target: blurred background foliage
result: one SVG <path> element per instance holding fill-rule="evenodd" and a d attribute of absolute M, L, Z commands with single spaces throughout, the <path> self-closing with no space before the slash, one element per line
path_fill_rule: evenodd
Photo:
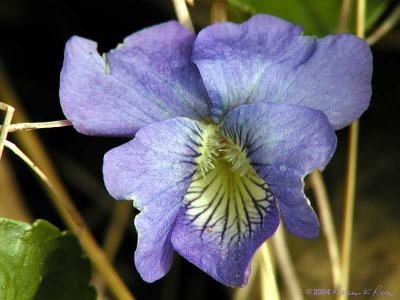
<path fill-rule="evenodd" d="M 0 0 L 0 70 L 8 79 L 32 121 L 46 121 L 63 119 L 58 97 L 59 79 L 65 42 L 73 35 L 79 35 L 98 41 L 100 53 L 114 47 L 127 35 L 148 26 L 176 18 L 170 0 L 115 0 L 104 5 L 96 1 L 82 0 L 35 1 L 23 0 Z M 400 28 L 398 26 L 372 47 L 374 60 L 373 95 L 370 109 L 364 115 L 361 122 L 358 181 L 355 217 L 351 289 L 374 288 L 380 284 L 400 297 L 400 223 L 399 219 L 400 203 L 398 188 L 400 183 L 400 141 L 399 137 L 400 89 Z M 115 204 L 103 186 L 101 169 L 103 153 L 127 140 L 81 136 L 71 128 L 45 130 L 38 132 L 46 147 L 49 157 L 54 164 L 73 199 L 98 240 L 102 241 L 112 218 L 111 212 Z M 224 287 L 181 258 L 176 256 L 172 269 L 166 277 L 153 284 L 143 282 L 133 266 L 133 254 L 136 244 L 136 235 L 133 224 L 134 211 L 115 259 L 115 266 L 138 299 L 229 299 L 233 289 Z M 0 216 L 23 220 L 46 219 L 61 228 L 66 228 L 49 202 L 40 184 L 22 162 L 5 150 L 0 166 Z M 319 36 L 337 32 L 341 0 L 229 0 L 229 19 L 236 21 L 246 20 L 252 13 L 261 12 L 274 14 L 303 25 L 306 33 Z M 323 236 L 311 241 L 302 240 L 288 235 L 288 242 L 303 288 L 331 288 L 329 261 Z M 338 132 L 338 151 L 324 173 L 328 188 L 338 233 L 340 229 L 347 140 L 347 130 L 342 130 Z M 379 26 L 397 5 L 399 1 L 381 0 L 368 0 L 367 36 Z M 200 29 L 209 24 L 210 0 L 196 0 L 190 11 L 196 28 Z M 1 77 L 0 93 L 1 101 L 8 102 L 4 87 L 4 78 Z M 353 32 L 354 21 L 350 21 L 346 31 Z M 366 297 L 362 299 L 386 299 L 387 297 Z M 10 140 L 15 141 L 13 133 L 9 135 Z M 288 299 L 284 291 L 283 299 Z M 310 190 L 306 193 L 312 198 Z"/>
<path fill-rule="evenodd" d="M 239 11 L 249 14 L 262 13 L 267 13 L 279 16 L 294 23 L 301 24 L 304 28 L 305 34 L 310 35 L 321 36 L 334 33 L 338 31 L 342 1 L 334 0 L 325 0 L 321 1 L 309 0 L 286 0 L 274 1 L 268 0 L 264 1 L 256 0 L 229 0 L 230 4 Z M 370 29 L 385 11 L 388 5 L 394 1 L 389 0 L 367 0 L 366 30 Z M 355 1 L 351 5 L 351 16 L 349 24 L 343 31 L 350 32 L 354 31 L 355 9 Z"/>

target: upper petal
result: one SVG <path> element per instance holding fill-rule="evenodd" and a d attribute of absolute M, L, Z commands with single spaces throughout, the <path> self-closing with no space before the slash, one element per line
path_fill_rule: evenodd
<path fill-rule="evenodd" d="M 336 146 L 336 136 L 326 117 L 322 112 L 308 108 L 294 105 L 269 103 L 265 102 L 256 104 L 244 105 L 238 107 L 228 114 L 223 123 L 222 130 L 224 134 L 243 148 L 251 164 L 259 176 L 265 181 L 277 202 L 282 218 L 287 229 L 292 233 L 301 237 L 310 238 L 315 237 L 319 231 L 319 224 L 315 214 L 303 192 L 303 179 L 305 175 L 318 168 L 324 168 L 332 156 Z"/>
<path fill-rule="evenodd" d="M 77 130 L 83 133 L 93 135 L 124 136 L 133 136 L 136 131 L 146 124 L 158 121 L 181 116 L 197 119 L 208 118 L 208 98 L 199 73 L 196 67 L 190 60 L 193 42 L 196 36 L 177 22 L 171 21 L 142 30 L 126 38 L 122 44 L 102 57 L 97 51 L 97 43 L 80 37 L 73 37 L 66 43 L 64 62 L 61 74 L 60 89 L 61 105 L 66 116 L 70 119 Z"/>
<path fill-rule="evenodd" d="M 211 112 L 213 119 L 220 120 L 230 110 L 237 105 L 262 101 L 299 104 L 323 111 L 336 130 L 343 127 L 359 117 L 369 104 L 371 93 L 372 59 L 370 50 L 366 42 L 352 35 L 333 35 L 319 40 L 315 38 L 301 36 L 302 28 L 278 18 L 266 15 L 256 15 L 243 24 L 219 23 L 208 27 L 200 32 L 195 42 L 192 57 L 199 69 L 212 102 Z"/>
<path fill-rule="evenodd" d="M 135 261 L 137 269 L 145 281 L 151 282 L 160 278 L 169 270 L 171 264 L 173 251 L 170 240 L 170 235 L 186 191 L 196 170 L 195 156 L 198 156 L 196 145 L 200 142 L 198 132 L 201 132 L 201 126 L 199 122 L 184 118 L 176 118 L 146 126 L 137 132 L 135 139 L 121 146 L 111 150 L 105 155 L 103 170 L 105 184 L 107 189 L 115 199 L 129 199 L 134 200 L 134 206 L 142 211 L 135 219 L 135 224 L 138 234 L 138 245 L 135 254 Z"/>
<path fill-rule="evenodd" d="M 276 59 L 280 58 L 282 50 L 288 48 L 294 38 L 302 34 L 302 28 L 276 17 L 265 15 L 256 15 L 243 24 L 236 24 L 228 22 L 218 23 L 207 27 L 199 33 L 194 44 L 192 59 L 198 67 L 211 100 L 211 116 L 218 122 L 229 110 L 238 105 L 246 103 L 251 96 L 264 70 L 276 63 Z"/>
<path fill-rule="evenodd" d="M 371 81 L 372 77 L 372 55 L 368 44 L 363 40 L 353 35 L 347 34 L 331 35 L 315 41 L 313 51 L 301 64 L 293 69 L 288 65 L 278 71 L 275 76 L 281 78 L 280 93 L 275 95 L 276 101 L 307 106 L 324 112 L 335 129 L 339 129 L 348 125 L 353 121 L 359 118 L 368 107 L 370 102 L 372 91 Z"/>

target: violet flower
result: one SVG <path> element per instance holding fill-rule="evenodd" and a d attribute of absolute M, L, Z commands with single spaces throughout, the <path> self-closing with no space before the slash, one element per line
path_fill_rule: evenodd
<path fill-rule="evenodd" d="M 333 155 L 336 144 L 335 129 L 340 129 L 359 117 L 369 105 L 371 91 L 372 57 L 366 41 L 349 34 L 333 35 L 320 39 L 303 36 L 301 27 L 272 16 L 258 14 L 243 24 L 219 23 L 203 29 L 197 36 L 175 21 L 165 23 L 142 30 L 126 38 L 122 45 L 102 56 L 98 54 L 95 42 L 79 37 L 72 37 L 66 45 L 64 65 L 62 69 L 60 95 L 63 111 L 79 132 L 92 135 L 129 137 L 133 140 L 108 152 L 105 156 L 103 169 L 106 188 L 115 199 L 130 199 L 141 212 L 135 219 L 138 241 L 135 257 L 136 268 L 145 281 L 152 282 L 164 276 L 170 268 L 174 250 L 221 283 L 231 286 L 242 286 L 246 284 L 250 271 L 250 262 L 257 248 L 274 233 L 281 218 L 288 232 L 303 238 L 316 238 L 320 231 L 316 215 L 303 191 L 303 177 L 316 169 L 323 169 Z"/>

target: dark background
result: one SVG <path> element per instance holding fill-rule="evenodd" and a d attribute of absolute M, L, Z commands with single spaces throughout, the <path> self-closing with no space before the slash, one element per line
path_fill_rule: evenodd
<path fill-rule="evenodd" d="M 111 49 L 127 35 L 148 26 L 175 18 L 170 1 L 124 1 L 116 0 L 102 4 L 96 1 L 56 1 L 0 0 L 0 61 L 29 116 L 31 121 L 48 121 L 64 119 L 58 100 L 59 75 L 62 65 L 65 42 L 74 34 L 98 41 L 100 53 Z M 362 118 L 361 125 L 358 183 L 356 210 L 352 285 L 357 288 L 386 284 L 387 288 L 397 288 L 400 283 L 399 235 L 400 225 L 399 217 L 400 207 L 399 191 L 400 181 L 400 144 L 399 140 L 400 98 L 400 30 L 396 29 L 373 48 L 374 59 L 373 96 L 370 108 Z M 50 156 L 72 196 L 97 238 L 101 241 L 110 219 L 110 212 L 114 204 L 102 184 L 102 157 L 107 150 L 126 141 L 121 139 L 99 138 L 80 135 L 71 128 L 40 130 L 40 135 Z M 172 269 L 166 277 L 152 284 L 147 284 L 141 280 L 133 265 L 133 253 L 136 246 L 136 237 L 132 217 L 116 259 L 115 264 L 127 284 L 138 299 L 227 299 L 232 290 L 219 284 L 183 259 L 176 257 Z M 312 242 L 289 237 L 294 259 L 304 288 L 329 288 L 329 270 L 327 264 L 328 259 L 322 237 Z M 39 184 L 24 164 L 7 153 L 5 157 L 10 159 L 26 203 L 34 218 L 47 219 L 61 228 L 65 228 Z M 339 134 L 338 151 L 325 173 L 332 201 L 336 224 L 340 225 L 347 139 L 347 130 L 340 130 Z M 208 20 L 207 5 L 200 4 L 193 12 L 203 25 Z M 0 100 L 7 103 L 7 99 Z"/>

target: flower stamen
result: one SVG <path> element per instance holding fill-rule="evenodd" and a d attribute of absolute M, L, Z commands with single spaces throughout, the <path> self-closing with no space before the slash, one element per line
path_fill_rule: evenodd
<path fill-rule="evenodd" d="M 236 144 L 232 140 L 221 133 L 218 125 L 210 124 L 204 129 L 202 137 L 202 144 L 199 150 L 200 154 L 197 159 L 197 163 L 200 171 L 204 177 L 207 173 L 215 168 L 215 160 L 222 160 L 226 161 L 232 170 L 238 172 L 240 176 L 244 176 L 248 177 L 256 173 L 255 172 L 250 163 L 247 157 L 246 151 L 241 146 Z"/>
<path fill-rule="evenodd" d="M 197 163 L 199 167 L 199 171 L 202 173 L 203 177 L 211 170 L 215 168 L 214 163 L 213 165 L 214 160 L 218 155 L 218 126 L 211 124 L 206 126 L 203 132 L 202 139 L 202 143 L 199 149 L 200 154 L 197 159 Z"/>

